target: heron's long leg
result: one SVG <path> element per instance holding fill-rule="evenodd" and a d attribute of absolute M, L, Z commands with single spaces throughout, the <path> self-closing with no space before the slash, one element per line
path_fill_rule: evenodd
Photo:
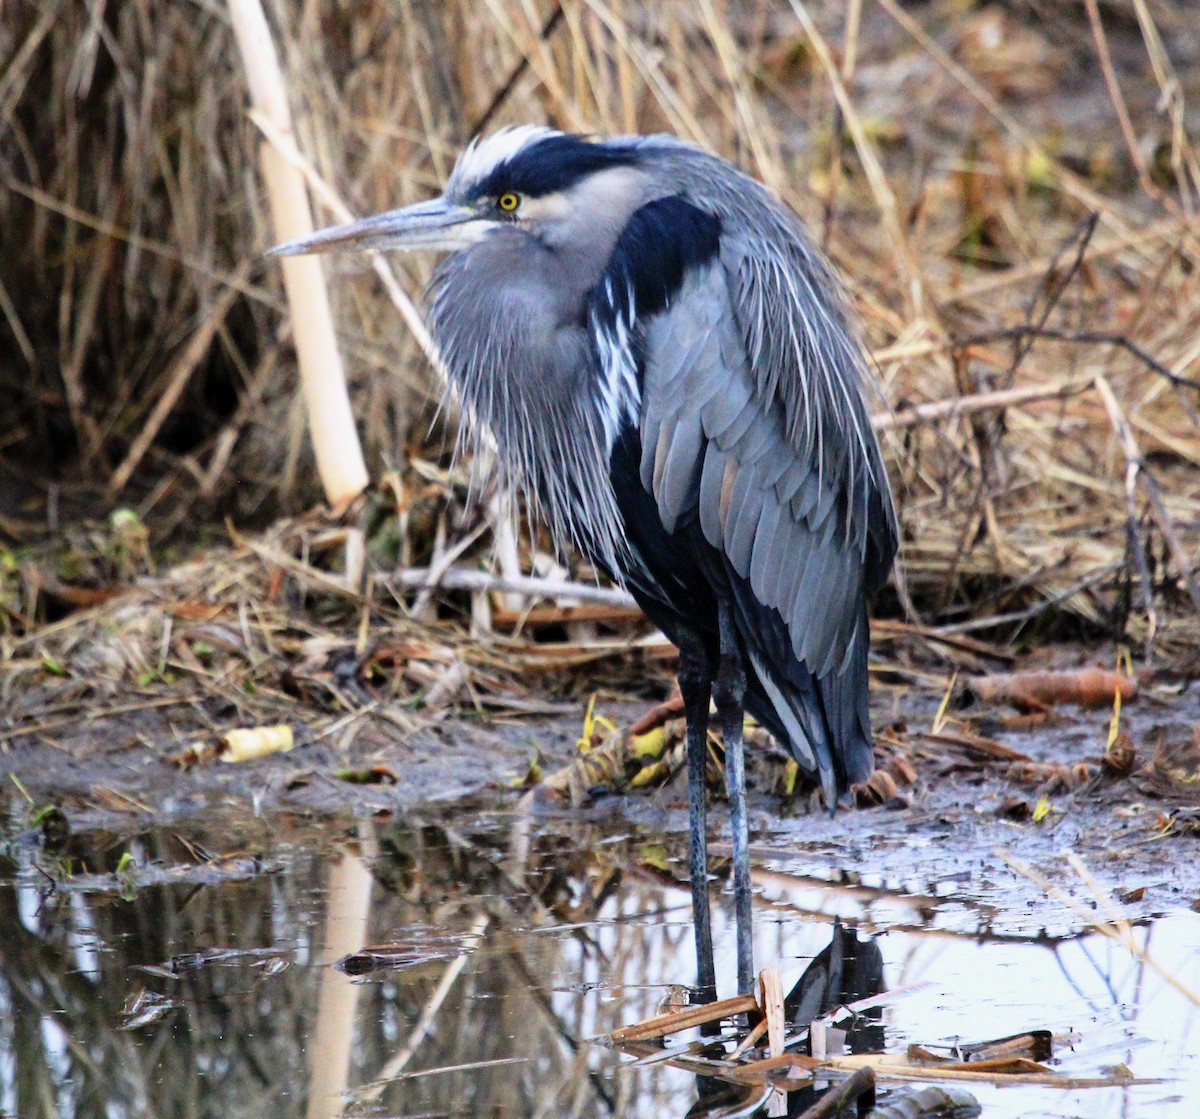
<path fill-rule="evenodd" d="M 752 993 L 754 980 L 752 915 L 747 811 L 745 787 L 743 733 L 746 678 L 741 647 L 729 602 L 723 601 L 719 604 L 720 655 L 713 691 L 724 742 L 727 786 L 731 819 L 737 947 L 738 987 L 740 995 Z"/>
<path fill-rule="evenodd" d="M 707 726 L 712 687 L 712 671 L 708 654 L 702 639 L 693 633 L 679 633 L 677 637 L 680 651 L 678 678 L 684 704 L 687 734 L 690 853 L 690 868 L 699 997 L 701 1002 L 715 1001 L 716 991 L 708 884 L 706 839 L 706 800 Z"/>

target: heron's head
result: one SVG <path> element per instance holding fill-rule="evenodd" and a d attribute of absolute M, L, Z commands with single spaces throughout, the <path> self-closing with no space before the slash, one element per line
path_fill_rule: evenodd
<path fill-rule="evenodd" d="M 596 142 L 534 125 L 506 129 L 471 144 L 461 155 L 441 197 L 314 233 L 270 249 L 271 256 L 340 251 L 433 249 L 452 252 L 474 245 L 497 231 L 516 228 L 551 246 L 583 242 L 604 242 L 604 232 L 617 232 L 628 216 L 650 193 L 636 140 L 615 140 Z"/>

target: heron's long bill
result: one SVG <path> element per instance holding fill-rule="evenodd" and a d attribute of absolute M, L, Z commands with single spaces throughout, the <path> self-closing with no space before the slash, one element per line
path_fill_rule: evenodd
<path fill-rule="evenodd" d="M 269 256 L 288 256 L 332 252 L 426 249 L 456 250 L 477 239 L 486 224 L 472 208 L 455 205 L 441 198 L 431 200 L 326 229 L 276 246 L 267 251 Z"/>

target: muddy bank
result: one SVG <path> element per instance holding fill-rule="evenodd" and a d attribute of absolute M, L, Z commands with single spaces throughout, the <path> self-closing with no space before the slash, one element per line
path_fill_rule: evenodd
<path fill-rule="evenodd" d="M 874 692 L 880 768 L 898 776 L 876 806 L 844 808 L 831 819 L 802 781 L 787 795 L 788 772 L 780 751 L 761 741 L 751 752 L 752 825 L 760 872 L 778 855 L 810 854 L 815 878 L 836 879 L 845 872 L 890 881 L 920 880 L 1037 920 L 1046 892 L 1010 866 L 1021 862 L 1061 882 L 1066 852 L 1077 854 L 1106 887 L 1126 898 L 1131 917 L 1200 903 L 1193 731 L 1200 720 L 1198 689 L 1150 682 L 1121 712 L 1121 725 L 1134 754 L 1127 775 L 1112 774 L 1103 762 L 1111 711 L 1064 707 L 1034 721 L 1003 708 L 942 712 L 939 733 L 928 734 L 942 703 L 938 693 L 881 675 Z M 111 696 L 85 716 L 49 710 L 7 731 L 0 759 L 0 791 L 13 827 L 34 834 L 49 805 L 62 811 L 57 826 L 128 834 L 148 827 L 200 825 L 209 817 L 226 815 L 438 820 L 464 807 L 531 818 L 585 844 L 588 828 L 628 825 L 662 835 L 672 873 L 685 880 L 686 785 L 679 771 L 647 788 L 617 791 L 592 778 L 573 803 L 558 775 L 578 763 L 585 702 L 555 699 L 559 714 L 429 714 L 371 704 L 316 729 L 296 720 L 293 750 L 233 764 L 188 753 L 195 744 L 214 744 L 234 713 L 205 698 Z M 599 698 L 596 710 L 619 731 L 645 714 L 650 702 Z M 715 854 L 722 854 L 723 817 L 718 806 L 711 823 Z M 709 782 L 719 800 L 719 753 L 715 753 Z M 674 719 L 664 726 L 668 742 L 682 732 Z M 1007 886 L 997 896 L 996 867 Z"/>

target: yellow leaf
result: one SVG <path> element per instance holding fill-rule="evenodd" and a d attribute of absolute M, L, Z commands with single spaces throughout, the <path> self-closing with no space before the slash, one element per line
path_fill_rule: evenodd
<path fill-rule="evenodd" d="M 614 733 L 616 729 L 612 721 L 603 716 L 595 715 L 594 710 L 596 697 L 594 693 L 590 698 L 585 714 L 581 737 L 577 741 L 577 747 L 580 753 L 587 753 L 594 748 L 597 728 L 608 734 Z"/>
<path fill-rule="evenodd" d="M 671 864 L 670 856 L 665 845 L 651 843 L 642 845 L 638 850 L 639 860 L 644 864 L 664 871 L 669 869 Z"/>
<path fill-rule="evenodd" d="M 670 776 L 671 768 L 667 761 L 659 760 L 639 770 L 631 779 L 629 783 L 631 788 L 641 788 L 660 780 L 665 780 Z"/>
<path fill-rule="evenodd" d="M 1051 804 L 1049 798 L 1043 794 L 1039 799 L 1033 811 L 1032 817 L 1033 823 L 1039 823 L 1048 816 L 1051 811 Z"/>
<path fill-rule="evenodd" d="M 936 734 L 940 733 L 944 725 L 948 708 L 954 691 L 958 673 L 955 671 L 950 680 L 931 725 L 931 733 Z"/>
<path fill-rule="evenodd" d="M 1113 711 L 1110 721 L 1106 751 L 1110 751 L 1120 732 L 1121 701 L 1122 697 L 1119 678 L 1124 664 L 1128 676 L 1133 677 L 1132 663 L 1127 649 L 1123 647 L 1118 650 L 1116 672 L 1118 678 L 1114 693 Z"/>
<path fill-rule="evenodd" d="M 800 773 L 800 768 L 795 759 L 789 758 L 786 763 L 784 774 L 784 792 L 785 796 L 791 797 L 794 793 Z"/>
<path fill-rule="evenodd" d="M 581 737 L 577 741 L 577 748 L 580 753 L 586 753 L 593 747 L 592 738 L 594 731 L 594 717 L 595 693 L 589 699 L 585 712 Z"/>
<path fill-rule="evenodd" d="M 631 736 L 629 744 L 629 752 L 632 756 L 645 759 L 651 759 L 661 757 L 666 745 L 666 734 L 665 727 L 660 726 L 642 734 Z"/>
<path fill-rule="evenodd" d="M 1035 188 L 1050 188 L 1054 182 L 1054 171 L 1052 162 L 1049 156 L 1040 148 L 1034 148 L 1029 154 L 1026 166 L 1026 175 L 1029 185 Z"/>
<path fill-rule="evenodd" d="M 524 776 L 510 781 L 510 787 L 519 788 L 536 786 L 542 782 L 543 777 L 540 754 L 536 750 L 531 754 L 528 768 Z"/>

